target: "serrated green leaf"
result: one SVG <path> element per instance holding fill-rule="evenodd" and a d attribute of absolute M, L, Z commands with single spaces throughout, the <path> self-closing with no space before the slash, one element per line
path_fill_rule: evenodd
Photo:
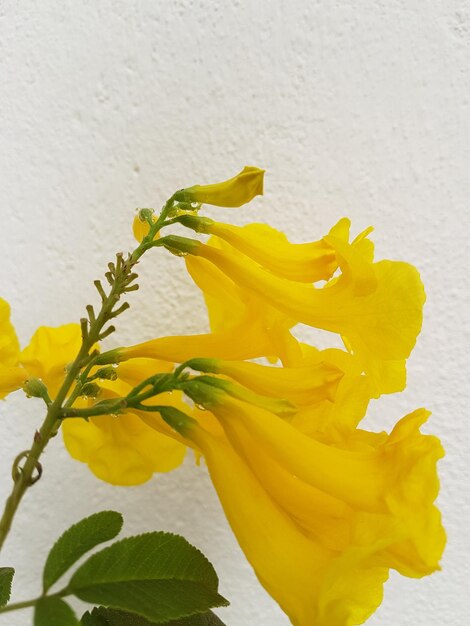
<path fill-rule="evenodd" d="M 88 612 L 82 616 L 81 625 L 84 626 L 155 626 L 155 622 L 150 622 L 147 619 L 131 613 L 103 607 L 96 607 L 91 612 Z"/>
<path fill-rule="evenodd" d="M 81 557 L 87 552 L 99 544 L 115 538 L 119 533 L 122 527 L 123 519 L 121 514 L 113 511 L 104 511 L 92 515 L 75 524 L 65 531 L 52 548 L 45 563 L 43 574 L 43 587 L 45 592 Z"/>
<path fill-rule="evenodd" d="M 82 600 L 133 613 L 159 624 L 198 613 L 206 613 L 210 608 L 228 605 L 226 600 L 217 593 L 218 579 L 212 566 L 203 554 L 180 536 L 162 532 L 153 532 L 119 541 L 90 557 L 73 575 L 69 584 L 68 590 Z"/>
<path fill-rule="evenodd" d="M 82 626 L 155 626 L 157 622 L 152 622 L 142 617 L 127 612 L 101 607 L 95 607 L 90 614 L 88 611 L 82 618 L 81 623 Z M 221 620 L 212 612 L 203 613 L 158 625 L 160 626 L 225 626 Z"/>
<path fill-rule="evenodd" d="M 8 567 L 0 567 L 0 608 L 5 606 L 8 602 L 10 598 L 12 580 L 15 572 L 14 568 Z"/>
<path fill-rule="evenodd" d="M 223 622 L 212 612 L 208 612 L 208 613 L 197 615 L 192 616 L 178 620 L 172 621 L 165 624 L 162 626 L 225 626 Z"/>
<path fill-rule="evenodd" d="M 43 597 L 35 604 L 34 621 L 34 626 L 79 626 L 79 623 L 72 609 L 66 602 L 59 598 L 55 597 Z"/>

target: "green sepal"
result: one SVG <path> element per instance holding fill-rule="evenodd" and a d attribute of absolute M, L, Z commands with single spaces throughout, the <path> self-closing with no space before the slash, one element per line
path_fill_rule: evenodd
<path fill-rule="evenodd" d="M 212 219 L 206 217 L 191 215 L 182 215 L 178 217 L 178 222 L 182 224 L 182 225 L 195 231 L 195 232 L 207 234 L 210 233 L 211 226 L 215 223 Z"/>
<path fill-rule="evenodd" d="M 182 411 L 173 406 L 157 406 L 156 408 L 165 422 L 172 428 L 182 435 L 193 426 L 197 425 L 197 421 Z"/>

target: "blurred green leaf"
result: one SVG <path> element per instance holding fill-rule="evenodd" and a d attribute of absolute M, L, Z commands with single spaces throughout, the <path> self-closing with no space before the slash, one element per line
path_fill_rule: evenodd
<path fill-rule="evenodd" d="M 14 568 L 8 567 L 0 567 L 0 608 L 5 606 L 8 602 L 10 598 L 12 580 L 15 572 Z"/>
<path fill-rule="evenodd" d="M 218 578 L 212 566 L 203 554 L 180 536 L 162 532 L 154 532 L 121 540 L 93 555 L 75 572 L 70 581 L 68 590 L 82 600 L 130 612 L 157 623 L 162 623 L 199 613 L 205 613 L 211 608 L 229 604 L 218 592 Z"/>
<path fill-rule="evenodd" d="M 79 626 L 79 622 L 70 606 L 66 602 L 59 598 L 55 597 L 43 597 L 35 604 L 34 621 L 34 626 Z"/>
<path fill-rule="evenodd" d="M 123 519 L 121 514 L 113 511 L 104 511 L 92 515 L 71 526 L 57 541 L 52 548 L 45 563 L 43 574 L 43 586 L 45 592 L 84 554 L 99 544 L 115 538 L 119 533 L 122 527 Z"/>

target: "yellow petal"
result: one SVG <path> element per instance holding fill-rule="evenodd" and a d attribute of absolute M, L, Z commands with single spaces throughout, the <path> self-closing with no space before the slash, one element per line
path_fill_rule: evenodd
<path fill-rule="evenodd" d="M 20 360 L 30 376 L 41 378 L 48 388 L 49 393 L 52 398 L 56 394 L 66 375 L 66 366 L 74 361 L 80 349 L 82 340 L 80 326 L 76 324 L 67 324 L 57 327 L 40 327 L 33 335 L 29 344 L 21 353 Z"/>
<path fill-rule="evenodd" d="M 241 227 L 217 222 L 204 218 L 187 216 L 180 218 L 183 225 L 195 228 L 198 232 L 202 232 L 216 236 L 233 246 L 264 267 L 279 276 L 292 280 L 303 282 L 315 282 L 321 280 L 328 280 L 332 275 L 338 266 L 335 250 L 325 239 L 309 243 L 297 244 L 290 243 L 284 233 L 264 224 L 251 224 Z"/>
<path fill-rule="evenodd" d="M 140 219 L 139 214 L 134 217 L 132 228 L 135 239 L 140 243 L 144 238 L 149 233 L 150 227 L 149 223 L 145 220 Z M 159 234 L 157 233 L 154 238 L 155 239 L 159 237 Z M 156 217 L 153 217 L 153 221 L 156 221 Z"/>
<path fill-rule="evenodd" d="M 179 466 L 185 457 L 186 446 L 172 438 L 159 432 L 145 424 L 139 416 L 134 413 L 127 413 L 117 416 L 100 416 L 91 418 L 87 421 L 73 418 L 65 419 L 62 428 L 65 445 L 72 457 L 87 464 L 92 472 L 100 479 L 115 485 L 136 485 L 148 481 L 155 472 L 168 472 Z"/>
<path fill-rule="evenodd" d="M 17 365 L 20 350 L 18 340 L 13 326 L 10 321 L 10 305 L 0 297 L 0 364 L 8 367 Z"/>
<path fill-rule="evenodd" d="M 6 366 L 0 363 L 0 399 L 4 398 L 8 394 L 22 387 L 23 383 L 28 379 L 28 375 L 25 369 L 21 367 Z"/>
<path fill-rule="evenodd" d="M 381 600 L 381 587 L 386 575 L 383 567 L 374 567 L 371 559 L 375 550 L 379 550 L 389 543 L 389 537 L 362 549 L 348 546 L 343 554 L 328 549 L 305 534 L 294 520 L 264 488 L 263 484 L 224 438 L 217 438 L 192 423 L 182 427 L 183 434 L 194 441 L 204 453 L 211 477 L 229 522 L 247 558 L 252 565 L 261 583 L 280 605 L 295 626 L 350 626 L 357 615 L 369 615 Z M 356 576 L 361 580 L 367 579 L 367 584 L 361 585 L 355 581 Z M 283 494 L 289 500 L 291 494 Z M 322 497 L 315 494 L 316 501 Z"/>
<path fill-rule="evenodd" d="M 222 331 L 237 325 L 246 317 L 247 308 L 249 304 L 248 299 L 236 284 L 215 266 L 204 259 L 198 257 L 186 256 L 185 261 L 187 270 L 195 283 L 203 293 L 209 315 L 210 327 L 213 332 Z"/>
<path fill-rule="evenodd" d="M 254 324 L 268 341 L 263 355 L 275 361 L 279 357 L 285 366 L 295 366 L 301 357 L 301 350 L 297 340 L 290 334 L 290 329 L 295 323 L 252 292 L 239 287 L 214 265 L 199 257 L 188 256 L 185 260 L 189 272 L 195 282 L 203 292 L 209 315 L 211 329 L 215 332 L 223 331 L 237 327 L 241 324 Z M 221 243 L 214 240 L 214 245 Z"/>
<path fill-rule="evenodd" d="M 173 362 L 147 358 L 136 358 L 119 364 L 117 371 L 118 378 L 126 383 L 131 387 L 135 387 L 146 379 L 158 373 L 168 373 L 172 371 L 173 367 Z"/>
<path fill-rule="evenodd" d="M 333 366 L 323 362 L 309 367 L 288 368 L 282 367 L 271 367 L 243 361 L 231 361 L 194 359 L 190 362 L 192 368 L 207 372 L 222 374 L 229 377 L 259 394 L 271 397 L 284 398 L 297 405 L 310 405 L 326 399 L 332 400 L 339 382 L 343 374 L 340 370 Z"/>
<path fill-rule="evenodd" d="M 228 520 L 248 560 L 253 567 L 261 583 L 276 600 L 291 619 L 292 623 L 301 626 L 314 625 L 313 616 L 315 612 L 315 592 L 320 583 L 322 570 L 328 561 L 331 553 L 307 538 L 290 518 L 276 506 L 254 475 L 226 441 L 216 439 L 201 429 L 190 434 L 204 454 L 212 480 L 216 489 Z"/>
<path fill-rule="evenodd" d="M 193 253 L 211 261 L 233 280 L 245 288 L 255 292 L 273 306 L 290 318 L 309 325 L 345 335 L 355 350 L 355 338 L 359 338 L 373 354 L 387 360 L 399 360 L 407 357 L 413 347 L 421 327 L 424 293 L 418 272 L 410 265 L 401 262 L 383 261 L 372 265 L 371 270 L 360 274 L 357 281 L 351 279 L 352 270 L 348 270 L 343 277 L 330 286 L 320 289 L 294 282 L 281 279 L 255 266 L 240 261 L 235 254 L 230 255 L 211 246 L 201 244 L 193 248 Z M 360 259 L 356 265 L 368 266 Z"/>
<path fill-rule="evenodd" d="M 264 328 L 257 324 L 250 321 L 222 332 L 197 335 L 162 337 L 119 350 L 119 359 L 123 361 L 132 358 L 140 357 L 178 362 L 186 361 L 195 356 L 221 358 L 231 360 L 242 360 L 260 357 L 271 353 L 271 343 Z"/>
<path fill-rule="evenodd" d="M 238 207 L 250 201 L 257 195 L 263 195 L 263 186 L 264 170 L 250 166 L 245 166 L 243 170 L 233 178 L 220 183 L 205 185 L 196 185 L 179 191 L 173 196 L 176 201 L 196 203 L 204 203 L 224 207 Z"/>

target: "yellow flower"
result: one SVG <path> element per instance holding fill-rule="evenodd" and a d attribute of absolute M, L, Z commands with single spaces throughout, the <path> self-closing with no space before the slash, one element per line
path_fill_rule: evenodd
<path fill-rule="evenodd" d="M 107 415 L 92 417 L 87 421 L 75 418 L 68 418 L 63 421 L 62 430 L 65 445 L 72 458 L 87 464 L 92 473 L 100 479 L 114 485 L 127 486 L 142 484 L 150 479 L 156 473 L 170 472 L 181 464 L 186 452 L 186 446 L 159 416 L 135 410 L 130 410 L 117 416 Z M 154 360 L 137 359 L 119 366 L 118 373 L 119 379 L 115 381 L 100 381 L 101 392 L 99 396 L 100 400 L 128 395 L 133 387 L 155 373 L 171 371 L 172 365 Z M 188 408 L 181 400 L 181 392 L 159 394 L 158 399 L 159 404 L 175 406 L 181 409 Z M 147 420 L 151 423 L 151 427 L 146 424 Z"/>
<path fill-rule="evenodd" d="M 29 344 L 22 352 L 19 360 L 30 376 L 41 379 L 48 388 L 49 395 L 53 398 L 62 384 L 66 374 L 66 366 L 73 362 L 80 349 L 82 340 L 80 325 L 72 323 L 56 327 L 40 327 L 33 335 Z"/>
<path fill-rule="evenodd" d="M 295 626 L 348 626 L 361 623 L 376 609 L 382 598 L 382 586 L 388 575 L 387 568 L 374 562 L 374 556 L 388 545 L 394 538 L 377 538 L 364 544 L 348 544 L 342 550 L 329 548 L 307 533 L 265 488 L 260 480 L 224 436 L 214 436 L 188 417 L 186 425 L 178 425 L 179 432 L 198 446 L 204 454 L 211 477 L 229 522 L 246 556 L 263 586 L 276 600 Z M 310 490 L 317 502 L 327 502 L 329 497 Z M 289 488 L 283 491 L 281 483 L 280 490 L 287 499 L 295 499 Z M 336 513 L 340 516 L 343 512 L 340 501 Z M 334 513 L 335 505 L 332 501 L 330 508 Z"/>
<path fill-rule="evenodd" d="M 315 404 L 323 400 L 333 400 L 339 382 L 343 374 L 339 369 L 324 362 L 319 362 L 314 365 L 296 368 L 274 367 L 243 361 L 225 361 L 218 359 L 196 359 L 190 361 L 188 365 L 193 368 L 200 371 L 224 375 L 236 381 L 245 387 L 261 395 L 270 397 L 283 398 L 298 406 Z"/>
<path fill-rule="evenodd" d="M 36 330 L 28 346 L 21 353 L 14 329 L 8 319 L 9 308 L 5 301 L 0 300 L 0 398 L 22 387 L 26 380 L 32 377 L 41 379 L 48 388 L 49 395 L 53 397 L 61 385 L 66 375 L 65 367 L 74 360 L 81 344 L 81 335 L 80 326 L 76 324 L 68 324 L 54 328 L 50 327 L 41 327 Z"/>
<path fill-rule="evenodd" d="M 245 166 L 243 170 L 233 178 L 220 183 L 205 185 L 196 185 L 179 191 L 173 196 L 174 200 L 182 202 L 199 203 L 204 203 L 224 207 L 238 207 L 250 201 L 257 195 L 263 195 L 263 183 L 264 171 L 256 167 L 249 166 Z"/>
<path fill-rule="evenodd" d="M 370 260 L 370 249 L 366 239 L 350 244 L 335 236 L 329 235 L 325 239 L 336 251 L 342 273 L 322 288 L 280 278 L 260 267 L 243 255 L 224 249 L 190 240 L 168 238 L 172 245 L 191 254 L 209 261 L 247 292 L 253 293 L 288 319 L 340 334 L 348 347 L 362 362 L 362 369 L 368 374 L 373 385 L 373 397 L 403 388 L 405 360 L 409 355 L 414 345 L 422 324 L 422 310 L 425 298 L 423 287 L 416 269 L 410 265 L 402 262 L 384 261 L 373 264 Z"/>
<path fill-rule="evenodd" d="M 285 234 L 265 224 L 249 224 L 242 227 L 217 222 L 210 219 L 191 216 L 182 216 L 179 221 L 184 225 L 206 234 L 210 234 L 226 242 L 278 276 L 297 281 L 310 283 L 330 279 L 338 266 L 335 249 L 324 239 L 310 243 L 294 244 L 289 242 Z M 348 237 L 350 222 L 344 218 L 338 224 L 331 229 L 330 234 L 339 237 Z"/>
<path fill-rule="evenodd" d="M 423 409 L 417 410 L 399 421 L 389 436 L 362 431 L 342 448 L 319 441 L 300 432 L 292 425 L 263 408 L 251 405 L 223 394 L 203 384 L 202 392 L 208 395 L 207 406 L 221 422 L 232 444 L 257 469 L 263 465 L 255 451 L 259 449 L 298 480 L 346 504 L 358 511 L 386 516 L 400 525 L 400 542 L 407 541 L 409 555 L 413 554 L 414 562 L 402 566 L 401 571 L 417 576 L 430 573 L 436 569 L 446 540 L 439 515 L 433 504 L 438 492 L 436 461 L 444 455 L 438 438 L 421 434 L 419 428 L 430 414 Z M 270 472 L 274 481 L 276 476 Z"/>
<path fill-rule="evenodd" d="M 21 387 L 27 377 L 25 372 L 22 368 L 18 367 L 19 356 L 20 350 L 18 340 L 13 326 L 10 321 L 10 308 L 7 302 L 0 298 L 0 398 L 4 398 L 9 393 Z"/>
<path fill-rule="evenodd" d="M 13 366 L 16 364 L 19 352 L 19 345 L 14 328 L 10 321 L 10 308 L 7 302 L 0 297 L 0 364 L 7 366 Z"/>

